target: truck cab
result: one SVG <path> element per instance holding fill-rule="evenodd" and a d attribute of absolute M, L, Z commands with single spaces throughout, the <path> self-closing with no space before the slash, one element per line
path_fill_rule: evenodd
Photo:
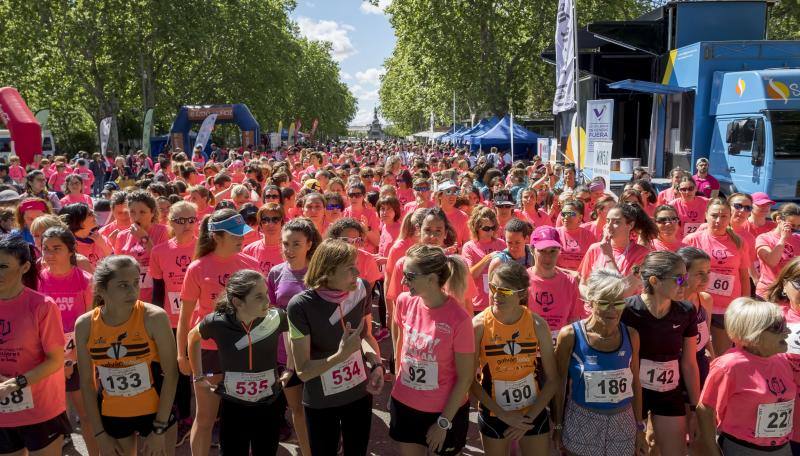
<path fill-rule="evenodd" d="M 744 192 L 765 192 L 777 201 L 792 201 L 800 198 L 800 69 L 773 69 L 738 72 L 715 72 L 709 112 L 713 119 L 713 129 L 709 151 L 710 173 L 720 181 L 723 193 Z"/>
<path fill-rule="evenodd" d="M 14 143 L 11 138 L 9 130 L 4 129 L 0 129 L 0 158 L 7 160 L 10 155 L 16 155 L 14 148 Z M 51 131 L 47 130 L 42 132 L 42 157 L 53 156 L 55 153 L 55 142 Z"/>

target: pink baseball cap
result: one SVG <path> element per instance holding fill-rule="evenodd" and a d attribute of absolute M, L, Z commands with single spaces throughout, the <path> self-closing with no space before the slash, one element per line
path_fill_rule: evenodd
<path fill-rule="evenodd" d="M 531 243 L 536 250 L 540 250 L 553 247 L 561 248 L 560 237 L 558 232 L 553 226 L 539 226 L 533 231 L 531 239 Z"/>
<path fill-rule="evenodd" d="M 769 195 L 763 192 L 756 192 L 751 195 L 754 204 L 759 206 L 768 204 L 771 206 L 775 204 L 774 200 L 770 199 Z"/>

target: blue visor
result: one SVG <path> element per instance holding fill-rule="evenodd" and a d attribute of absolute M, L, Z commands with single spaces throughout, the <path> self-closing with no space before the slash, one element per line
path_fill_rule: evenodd
<path fill-rule="evenodd" d="M 223 231 L 235 236 L 243 236 L 253 230 L 244 221 L 243 217 L 239 213 L 224 220 L 217 222 L 213 222 L 209 221 L 209 232 L 216 232 Z"/>

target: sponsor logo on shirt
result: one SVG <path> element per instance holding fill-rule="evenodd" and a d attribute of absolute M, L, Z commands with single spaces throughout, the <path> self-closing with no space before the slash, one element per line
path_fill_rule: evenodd
<path fill-rule="evenodd" d="M 768 380 L 768 388 L 771 393 L 776 396 L 782 396 L 787 391 L 787 387 L 782 379 L 776 377 L 772 377 L 772 378 Z"/>
<path fill-rule="evenodd" d="M 181 268 L 181 272 L 185 273 L 188 267 L 191 262 L 191 258 L 189 256 L 185 255 L 181 255 L 176 257 L 175 262 L 176 265 Z"/>
<path fill-rule="evenodd" d="M 75 303 L 75 298 L 72 296 L 63 296 L 59 297 L 54 297 L 54 301 L 58 306 L 60 311 L 67 311 L 72 310 Z"/>
<path fill-rule="evenodd" d="M 554 296 L 548 291 L 544 291 L 540 292 L 535 292 L 535 300 L 541 307 L 544 312 L 550 312 L 550 306 L 552 306 L 554 302 Z"/>
<path fill-rule="evenodd" d="M 727 249 L 713 249 L 712 252 L 712 256 L 721 263 L 729 257 L 729 253 L 728 253 Z"/>

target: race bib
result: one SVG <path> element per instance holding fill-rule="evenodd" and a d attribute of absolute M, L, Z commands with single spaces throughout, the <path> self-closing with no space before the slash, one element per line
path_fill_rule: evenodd
<path fill-rule="evenodd" d="M 792 324 L 788 324 L 787 326 L 791 332 L 788 336 L 787 339 L 788 348 L 787 353 L 796 355 L 800 355 L 800 323 L 794 323 Z"/>
<path fill-rule="evenodd" d="M 76 361 L 77 360 L 75 348 L 76 348 L 75 339 L 75 335 L 74 331 L 72 332 L 65 333 L 65 337 L 64 356 L 66 360 Z"/>
<path fill-rule="evenodd" d="M 153 288 L 153 279 L 149 272 L 140 272 L 140 289 L 149 289 Z"/>
<path fill-rule="evenodd" d="M 698 230 L 699 226 L 703 224 L 699 222 L 688 222 L 684 224 L 684 236 L 694 233 Z"/>
<path fill-rule="evenodd" d="M 707 322 L 702 322 L 697 324 L 698 331 L 697 340 L 697 344 L 696 351 L 701 352 L 704 350 L 710 339 L 709 328 Z"/>
<path fill-rule="evenodd" d="M 225 372 L 224 385 L 226 394 L 232 397 L 249 402 L 257 402 L 272 395 L 272 388 L 275 383 L 275 373 L 273 368 L 267 371 L 254 373 L 234 372 Z"/>
<path fill-rule="evenodd" d="M 624 369 L 596 371 L 588 371 L 583 373 L 585 388 L 585 401 L 588 403 L 610 403 L 615 404 L 620 402 L 633 396 L 633 375 L 630 369 L 624 368 Z"/>
<path fill-rule="evenodd" d="M 140 394 L 151 388 L 150 372 L 148 366 L 144 363 L 140 363 L 135 365 L 121 368 L 109 368 L 101 366 L 97 366 L 98 373 L 102 386 L 106 393 L 112 396 L 119 396 L 128 397 Z"/>
<path fill-rule="evenodd" d="M 640 380 L 642 387 L 653 391 L 662 392 L 670 391 L 677 388 L 680 379 L 679 364 L 678 360 L 674 360 L 665 362 L 658 362 L 642 358 L 640 361 Z"/>
<path fill-rule="evenodd" d="M 496 380 L 493 382 L 494 386 L 495 400 L 500 407 L 507 411 L 518 410 L 531 406 L 536 400 L 535 380 L 532 373 L 521 379 L 514 381 L 508 381 Z"/>
<path fill-rule="evenodd" d="M 792 432 L 793 422 L 794 399 L 789 401 L 767 404 L 759 404 L 757 414 L 757 421 L 755 431 L 755 437 L 760 438 L 778 438 L 787 436 Z"/>
<path fill-rule="evenodd" d="M 176 292 L 168 292 L 167 295 L 172 315 L 179 315 L 180 313 L 181 300 L 180 297 L 180 291 Z"/>
<path fill-rule="evenodd" d="M 487 295 L 490 293 L 489 284 L 489 278 L 488 274 L 484 274 L 482 275 L 483 283 L 483 287 L 484 291 Z"/>
<path fill-rule="evenodd" d="M 357 351 L 352 354 L 344 361 L 337 364 L 322 374 L 321 379 L 323 388 L 323 392 L 325 396 L 336 394 L 346 391 L 356 386 L 365 381 L 367 377 L 361 351 Z"/>
<path fill-rule="evenodd" d="M 438 363 L 434 361 L 427 361 L 408 358 L 404 358 L 401 364 L 402 373 L 401 374 L 401 382 L 410 388 L 421 391 L 426 391 L 435 390 L 439 388 L 438 379 Z"/>
<path fill-rule="evenodd" d="M 709 293 L 721 296 L 731 297 L 733 291 L 734 277 L 733 275 L 729 275 L 712 272 L 709 273 L 709 281 L 706 290 Z"/>
<path fill-rule="evenodd" d="M 29 386 L 13 392 L 0 400 L 0 413 L 12 413 L 30 409 L 34 407 L 31 390 Z"/>

